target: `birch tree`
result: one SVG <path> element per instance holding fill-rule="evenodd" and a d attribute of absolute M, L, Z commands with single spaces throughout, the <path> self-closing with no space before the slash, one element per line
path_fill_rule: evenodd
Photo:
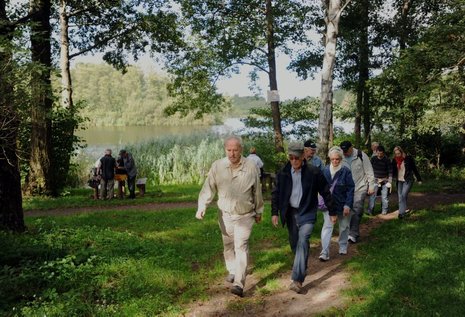
<path fill-rule="evenodd" d="M 339 21 L 344 8 L 349 4 L 350 0 L 348 0 L 344 3 L 340 0 L 327 0 L 324 2 L 325 10 L 325 17 L 326 31 L 324 39 L 324 46 L 325 46 L 322 70 L 321 89 L 321 103 L 318 127 L 319 139 L 318 145 L 320 156 L 325 157 L 333 141 L 333 114 L 333 76 L 336 58 L 336 47 L 339 29 Z"/>

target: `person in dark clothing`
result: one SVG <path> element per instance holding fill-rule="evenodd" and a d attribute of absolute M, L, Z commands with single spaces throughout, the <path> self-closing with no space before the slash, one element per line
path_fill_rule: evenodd
<path fill-rule="evenodd" d="M 112 154 L 111 149 L 106 149 L 105 154 L 100 160 L 98 168 L 98 172 L 101 177 L 100 200 L 108 199 L 112 199 L 114 195 L 114 182 L 115 170 L 117 167 L 116 161 Z"/>
<path fill-rule="evenodd" d="M 291 278 L 292 282 L 289 288 L 297 293 L 302 293 L 302 284 L 305 278 L 307 270 L 307 264 L 309 253 L 309 239 L 317 218 L 318 197 L 318 193 L 322 196 L 327 207 L 332 221 L 335 223 L 337 219 L 337 215 L 333 209 L 333 203 L 329 186 L 322 172 L 319 168 L 313 166 L 309 166 L 304 159 L 304 146 L 302 142 L 289 143 L 288 152 L 288 156 L 289 160 L 285 167 L 276 175 L 276 185 L 272 193 L 272 222 L 273 226 L 277 227 L 280 219 L 283 226 L 286 225 L 289 233 L 289 241 L 291 249 L 295 255 Z"/>
<path fill-rule="evenodd" d="M 127 183 L 128 181 L 128 187 L 130 194 L 129 198 L 134 200 L 135 196 L 135 187 L 137 171 L 136 165 L 133 157 L 132 154 L 127 151 L 123 149 L 123 150 L 120 151 L 120 157 L 122 158 L 124 169 L 126 172 L 128 176 Z"/>
<path fill-rule="evenodd" d="M 407 204 L 407 197 L 409 193 L 414 181 L 414 177 L 416 178 L 419 184 L 421 184 L 421 177 L 418 171 L 414 160 L 412 156 L 408 155 L 404 152 L 400 146 L 396 146 L 394 149 L 394 157 L 392 161 L 393 176 L 397 181 L 397 187 L 399 203 L 399 213 L 398 218 L 401 219 L 405 217 L 408 213 Z"/>
<path fill-rule="evenodd" d="M 377 197 L 379 192 L 381 193 L 382 209 L 382 215 L 388 214 L 389 202 L 388 196 L 391 189 L 392 179 L 392 165 L 390 160 L 385 154 L 385 148 L 380 144 L 377 148 L 376 155 L 371 157 L 371 162 L 373 169 L 375 180 L 374 194 L 369 197 L 369 202 L 368 207 L 367 214 L 372 215 L 373 213 Z"/>

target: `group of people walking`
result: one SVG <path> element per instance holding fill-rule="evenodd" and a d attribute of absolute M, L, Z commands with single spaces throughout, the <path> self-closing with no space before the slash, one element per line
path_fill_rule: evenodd
<path fill-rule="evenodd" d="M 408 155 L 398 146 L 394 148 L 394 159 L 388 160 L 383 146 L 377 145 L 371 160 L 363 151 L 353 147 L 350 141 L 344 141 L 338 146 L 333 147 L 328 151 L 329 163 L 326 167 L 316 153 L 316 144 L 310 140 L 305 142 L 291 142 L 288 146 L 288 163 L 277 173 L 271 201 L 272 225 L 278 227 L 280 223 L 287 227 L 290 246 L 294 256 L 291 278 L 290 290 L 301 293 L 306 275 L 309 252 L 309 240 L 316 222 L 318 209 L 322 211 L 324 220 L 321 235 L 321 251 L 319 259 L 327 262 L 330 258 L 330 243 L 334 225 L 339 222 L 339 255 L 347 255 L 349 242 L 356 243 L 360 237 L 359 227 L 364 211 L 364 203 L 366 196 L 370 196 L 368 213 L 373 213 L 377 189 L 382 193 L 382 214 L 388 213 L 388 204 L 387 193 L 391 188 L 392 180 L 396 178 L 399 198 L 399 219 L 404 218 L 407 213 L 407 196 L 415 178 L 422 181 L 412 157 Z M 226 281 L 232 283 L 231 292 L 236 295 L 243 296 L 248 262 L 248 241 L 254 224 L 261 221 L 264 208 L 260 179 L 260 171 L 255 161 L 242 156 L 243 145 L 240 137 L 228 136 L 224 142 L 226 157 L 214 162 L 199 195 L 196 219 L 203 219 L 207 207 L 218 193 L 218 220 L 222 236 L 227 273 Z"/>

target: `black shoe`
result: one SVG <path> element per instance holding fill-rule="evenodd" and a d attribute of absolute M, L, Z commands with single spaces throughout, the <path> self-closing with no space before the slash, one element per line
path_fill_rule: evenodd
<path fill-rule="evenodd" d="M 240 287 L 236 285 L 235 285 L 230 289 L 231 293 L 240 297 L 243 297 L 243 289 Z"/>
<path fill-rule="evenodd" d="M 406 214 L 399 214 L 398 217 L 398 219 L 404 219 L 406 216 Z"/>

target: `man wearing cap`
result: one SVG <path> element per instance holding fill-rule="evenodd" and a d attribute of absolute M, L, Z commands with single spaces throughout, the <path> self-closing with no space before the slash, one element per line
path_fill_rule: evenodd
<path fill-rule="evenodd" d="M 316 221 L 318 204 L 318 193 L 322 196 L 328 209 L 331 220 L 334 224 L 337 219 L 337 214 L 334 210 L 329 186 L 323 174 L 319 168 L 306 164 L 304 157 L 304 144 L 301 142 L 294 142 L 289 144 L 288 149 L 288 156 L 289 160 L 286 165 L 276 176 L 276 185 L 272 193 L 272 222 L 273 226 L 277 227 L 280 219 L 283 226 L 286 225 L 288 230 L 290 247 L 292 251 L 295 255 L 292 272 L 292 282 L 289 288 L 297 293 L 303 293 L 302 285 L 306 275 L 309 250 L 309 239 Z"/>
<path fill-rule="evenodd" d="M 316 151 L 317 147 L 316 143 L 311 140 L 307 140 L 304 144 L 304 157 L 307 163 L 308 164 L 316 167 L 323 171 L 325 166 L 323 162 L 320 157 L 316 155 Z"/>
<path fill-rule="evenodd" d="M 137 170 L 132 154 L 128 152 L 124 149 L 123 148 L 120 152 L 120 156 L 123 161 L 125 171 L 126 170 L 128 177 L 128 187 L 130 194 L 129 198 L 131 199 L 135 199 L 135 184 L 136 180 Z"/>
<path fill-rule="evenodd" d="M 366 196 L 374 194 L 374 174 L 370 159 L 367 154 L 360 150 L 353 147 L 350 141 L 343 141 L 340 145 L 344 155 L 343 164 L 349 168 L 350 168 L 355 185 L 353 207 L 353 212 L 350 223 L 349 242 L 356 243 L 360 236 L 359 227 L 363 215 L 364 203 Z"/>
<path fill-rule="evenodd" d="M 248 242 L 254 223 L 260 223 L 264 207 L 260 179 L 259 170 L 255 162 L 242 156 L 242 140 L 236 136 L 228 136 L 224 142 L 226 157 L 218 160 L 213 163 L 199 195 L 196 219 L 203 220 L 207 206 L 211 203 L 217 192 L 218 194 L 218 220 L 222 235 L 224 251 L 224 257 L 229 274 L 225 280 L 233 284 L 230 292 L 242 298 L 245 284 L 248 261 Z"/>
<path fill-rule="evenodd" d="M 112 149 L 106 149 L 104 155 L 100 160 L 98 164 L 98 168 L 97 175 L 101 175 L 100 186 L 100 200 L 108 199 L 112 199 L 114 196 L 114 180 L 115 170 L 117 167 L 116 161 L 112 154 Z"/>

